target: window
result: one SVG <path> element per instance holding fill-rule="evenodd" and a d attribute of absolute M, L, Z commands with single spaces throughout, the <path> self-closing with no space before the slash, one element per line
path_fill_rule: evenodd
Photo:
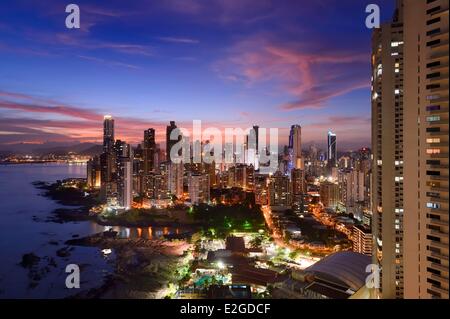
<path fill-rule="evenodd" d="M 440 154 L 441 149 L 440 151 L 440 149 L 432 148 L 431 149 L 427 149 L 426 152 L 428 154 Z"/>
<path fill-rule="evenodd" d="M 436 67 L 436 66 L 440 66 L 440 61 L 434 61 L 436 62 L 432 62 L 427 64 L 427 68 Z"/>
<path fill-rule="evenodd" d="M 438 203 L 428 202 L 426 205 L 427 208 L 438 209 L 440 208 L 440 204 Z"/>
<path fill-rule="evenodd" d="M 427 106 L 426 109 L 428 111 L 435 111 L 440 110 L 440 105 L 429 105 L 431 106 Z"/>
<path fill-rule="evenodd" d="M 428 80 L 429 79 L 439 77 L 441 75 L 440 72 L 436 72 L 429 74 L 426 76 Z"/>
<path fill-rule="evenodd" d="M 441 30 L 439 29 L 441 28 L 438 28 L 431 30 L 426 33 L 427 36 L 431 36 L 434 35 L 439 34 Z"/>
<path fill-rule="evenodd" d="M 440 138 L 428 138 L 427 137 L 426 142 L 431 144 L 434 143 L 440 143 Z"/>
<path fill-rule="evenodd" d="M 431 14 L 439 11 L 441 8 L 440 6 L 436 6 L 436 7 L 431 8 L 426 11 L 427 14 Z"/>
<path fill-rule="evenodd" d="M 400 94 L 400 90 L 399 89 L 395 89 L 394 92 L 396 95 Z"/>
<path fill-rule="evenodd" d="M 441 40 L 440 42 L 440 39 L 435 39 L 437 40 L 434 40 L 427 42 L 427 46 L 431 46 L 435 45 L 440 44 Z"/>
<path fill-rule="evenodd" d="M 430 25 L 441 21 L 440 17 L 436 17 L 438 18 L 431 19 L 426 22 L 427 25 Z"/>
<path fill-rule="evenodd" d="M 427 116 L 426 118 L 427 122 L 433 122 L 440 121 L 440 116 L 438 115 L 435 115 L 431 116 Z"/>
<path fill-rule="evenodd" d="M 433 133 L 440 132 L 440 128 L 438 127 L 432 127 L 430 128 L 426 128 L 426 132 Z"/>

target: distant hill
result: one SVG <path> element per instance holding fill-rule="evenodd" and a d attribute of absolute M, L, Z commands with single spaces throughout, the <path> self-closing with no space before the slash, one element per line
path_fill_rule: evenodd
<path fill-rule="evenodd" d="M 0 145 L 0 155 L 4 156 L 13 154 L 18 155 L 23 155 L 27 154 L 40 156 L 50 154 L 63 155 L 67 154 L 71 152 L 83 155 L 92 155 L 100 154 L 102 150 L 102 146 L 98 144 L 92 143 L 71 143 L 49 142 L 47 143 L 39 144 L 17 143 L 19 144 Z"/>

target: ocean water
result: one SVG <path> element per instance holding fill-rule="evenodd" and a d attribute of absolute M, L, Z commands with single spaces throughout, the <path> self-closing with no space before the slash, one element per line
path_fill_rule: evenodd
<path fill-rule="evenodd" d="M 32 181 L 53 181 L 70 177 L 86 177 L 86 165 L 53 164 L 0 165 L 0 298 L 63 298 L 97 286 L 101 285 L 106 274 L 112 272 L 113 266 L 113 254 L 105 256 L 99 249 L 87 247 L 75 247 L 68 257 L 58 257 L 55 252 L 65 246 L 64 242 L 74 236 L 84 236 L 102 231 L 104 227 L 92 222 L 72 222 L 60 224 L 46 221 L 55 208 L 64 207 L 47 198 L 39 195 L 43 192 L 32 185 Z M 80 268 L 80 289 L 67 289 L 65 283 L 67 275 L 65 271 L 67 264 L 77 264 Z M 22 259 L 23 254 L 32 252 L 42 259 L 32 271 L 19 265 Z M 37 285 L 30 285 L 30 276 L 41 279 L 36 281 Z M 54 258 L 54 263 L 49 263 L 49 258 Z"/>

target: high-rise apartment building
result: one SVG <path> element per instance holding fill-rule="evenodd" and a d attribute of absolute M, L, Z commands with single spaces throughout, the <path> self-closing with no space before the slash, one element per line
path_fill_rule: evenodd
<path fill-rule="evenodd" d="M 300 169 L 294 169 L 291 171 L 292 191 L 292 208 L 294 212 L 299 213 L 303 212 L 304 201 L 304 197 L 306 194 L 306 183 L 304 170 Z"/>
<path fill-rule="evenodd" d="M 169 163 L 168 164 L 168 188 L 170 193 L 178 198 L 182 197 L 183 195 L 183 181 L 184 167 L 182 163 L 175 163 L 171 162 Z"/>
<path fill-rule="evenodd" d="M 325 181 L 320 183 L 320 191 L 319 189 L 320 197 L 321 201 L 324 207 L 329 208 L 335 209 L 338 206 L 339 202 L 339 187 L 337 183 L 329 182 L 330 181 Z"/>
<path fill-rule="evenodd" d="M 370 228 L 366 227 L 363 225 L 354 225 L 352 231 L 352 235 L 353 251 L 359 253 L 370 256 L 372 255 L 372 249 L 373 251 L 372 243 L 373 245 L 372 234 Z"/>
<path fill-rule="evenodd" d="M 144 173 L 145 174 L 147 174 L 155 170 L 156 165 L 155 164 L 156 143 L 155 142 L 155 131 L 153 128 L 149 128 L 149 129 L 144 131 L 143 151 Z"/>
<path fill-rule="evenodd" d="M 289 149 L 291 150 L 291 154 L 292 168 L 299 169 L 303 169 L 303 163 L 301 145 L 301 126 L 299 125 L 292 125 L 290 130 L 289 141 Z"/>
<path fill-rule="evenodd" d="M 289 177 L 285 175 L 279 171 L 278 171 L 270 177 L 269 188 L 269 205 L 274 209 L 286 209 L 291 207 L 292 203 L 292 186 Z"/>
<path fill-rule="evenodd" d="M 103 129 L 103 152 L 105 153 L 111 153 L 114 145 L 114 120 L 111 115 L 106 115 L 104 116 Z"/>
<path fill-rule="evenodd" d="M 404 134 L 403 138 L 404 152 L 404 231 L 404 298 L 449 298 L 449 185 L 448 181 L 449 149 L 449 23 L 449 2 L 445 0 L 404 0 L 404 113 L 403 117 Z"/>
<path fill-rule="evenodd" d="M 331 167 L 335 167 L 337 163 L 337 153 L 336 138 L 337 140 L 336 134 L 331 131 L 328 131 L 327 138 L 327 161 L 329 166 Z"/>
<path fill-rule="evenodd" d="M 178 139 L 171 140 L 170 137 L 171 134 L 173 130 L 177 128 L 175 121 L 170 121 L 170 126 L 169 124 L 166 128 L 166 161 L 171 161 L 170 155 L 170 151 L 173 145 L 175 145 L 180 139 L 181 141 L 181 137 L 180 135 Z"/>
<path fill-rule="evenodd" d="M 381 267 L 381 285 L 377 297 L 388 298 L 448 298 L 448 280 L 449 276 L 448 249 L 448 105 L 448 0 L 405 0 L 398 2 L 394 19 L 374 32 L 372 42 L 372 146 L 373 150 L 372 181 L 372 197 L 374 245 L 374 259 Z"/>
<path fill-rule="evenodd" d="M 192 204 L 197 205 L 201 203 L 208 203 L 210 200 L 210 191 L 209 178 L 209 174 L 192 173 L 189 174 L 188 185 L 189 196 Z"/>
<path fill-rule="evenodd" d="M 404 271 L 403 264 L 403 233 L 404 199 L 403 166 L 404 162 L 403 153 L 403 115 L 404 111 L 403 94 L 403 55 L 404 51 L 403 32 L 403 10 L 400 6 L 396 11 L 392 22 L 383 24 L 380 29 L 376 29 L 372 36 L 372 137 L 373 159 L 373 182 L 372 193 L 374 248 L 374 262 L 381 267 L 381 279 L 379 291 L 379 297 L 386 298 L 403 298 Z"/>

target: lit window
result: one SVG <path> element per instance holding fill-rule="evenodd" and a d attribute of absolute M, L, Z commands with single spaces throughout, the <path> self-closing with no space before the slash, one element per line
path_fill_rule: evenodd
<path fill-rule="evenodd" d="M 428 138 L 427 137 L 426 142 L 431 144 L 432 143 L 440 143 L 440 138 Z"/>
<path fill-rule="evenodd" d="M 395 179 L 396 183 L 397 182 L 403 181 L 403 177 L 401 176 L 396 176 Z"/>
<path fill-rule="evenodd" d="M 393 52 L 392 51 L 391 56 L 397 56 L 400 54 L 397 52 Z"/>
<path fill-rule="evenodd" d="M 397 42 L 391 42 L 391 47 L 398 47 L 399 43 Z"/>
<path fill-rule="evenodd" d="M 399 89 L 395 89 L 394 92 L 396 95 L 400 94 L 400 90 Z"/>
<path fill-rule="evenodd" d="M 395 67 L 398 68 L 399 68 L 400 64 L 399 66 L 399 63 L 395 63 Z"/>
<path fill-rule="evenodd" d="M 395 71 L 395 73 L 399 73 L 399 69 L 397 68 L 393 71 Z"/>
<path fill-rule="evenodd" d="M 426 205 L 427 208 L 437 209 L 440 208 L 440 204 L 438 203 L 428 202 Z"/>
<path fill-rule="evenodd" d="M 440 117 L 439 115 L 435 115 L 433 116 L 427 116 L 426 120 L 428 121 L 426 122 L 431 122 L 440 121 Z"/>
<path fill-rule="evenodd" d="M 441 150 L 439 149 L 427 149 L 426 152 L 428 154 L 440 154 Z"/>
<path fill-rule="evenodd" d="M 382 164 L 382 160 L 377 160 L 377 165 L 381 166 Z"/>

